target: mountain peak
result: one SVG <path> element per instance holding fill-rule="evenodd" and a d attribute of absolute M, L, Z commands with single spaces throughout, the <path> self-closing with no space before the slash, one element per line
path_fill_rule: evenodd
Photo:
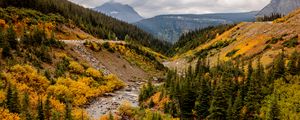
<path fill-rule="evenodd" d="M 257 14 L 257 17 L 269 16 L 273 14 L 277 14 L 286 15 L 296 9 L 300 7 L 300 0 L 272 0 L 270 3 Z"/>
<path fill-rule="evenodd" d="M 143 19 L 131 6 L 127 4 L 123 4 L 116 2 L 113 0 L 112 0 L 98 7 L 94 8 L 94 10 L 105 14 L 107 15 L 115 18 L 125 22 L 132 23 L 139 21 Z"/>

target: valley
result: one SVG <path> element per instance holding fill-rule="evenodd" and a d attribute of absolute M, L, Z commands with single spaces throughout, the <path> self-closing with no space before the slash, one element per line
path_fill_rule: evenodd
<path fill-rule="evenodd" d="M 96 98 L 90 103 L 85 107 L 87 112 L 91 117 L 95 119 L 99 118 L 109 112 L 116 112 L 118 108 L 121 104 L 125 102 L 129 102 L 136 107 L 138 106 L 138 100 L 139 90 L 142 84 L 146 82 L 145 78 L 148 78 L 149 75 L 139 68 L 132 65 L 124 59 L 122 59 L 121 55 L 117 53 L 112 54 L 107 51 L 101 51 L 100 53 L 96 53 L 90 50 L 86 49 L 84 44 L 88 41 L 98 43 L 102 43 L 102 44 L 106 42 L 114 44 L 126 44 L 122 41 L 114 41 L 92 40 L 61 40 L 68 45 L 73 49 L 76 54 L 80 55 L 79 58 L 83 58 L 86 62 L 92 66 L 92 67 L 102 71 L 104 75 L 114 74 L 123 80 L 126 85 L 126 87 L 120 90 L 115 91 L 111 93 L 107 93 L 102 97 Z M 123 67 L 126 66 L 126 68 Z"/>
<path fill-rule="evenodd" d="M 195 14 L 175 14 L 159 15 L 152 18 L 142 18 L 134 8 L 145 7 L 142 0 L 137 4 L 125 4 L 114 1 L 101 1 L 101 6 L 95 8 L 81 4 L 85 1 L 71 0 L 0 0 L 0 120 L 255 120 L 299 120 L 300 82 L 300 11 L 297 6 L 299 1 L 295 0 L 274 0 L 259 12 L 244 12 L 233 7 L 225 6 L 218 1 L 203 6 L 215 6 L 228 10 L 227 13 Z M 177 5 L 163 7 L 170 11 Z M 256 5 L 259 4 L 253 1 L 246 4 Z M 237 13 L 228 13 L 237 9 Z M 237 7 L 241 6 L 232 4 Z M 175 9 L 183 9 L 179 7 Z"/>

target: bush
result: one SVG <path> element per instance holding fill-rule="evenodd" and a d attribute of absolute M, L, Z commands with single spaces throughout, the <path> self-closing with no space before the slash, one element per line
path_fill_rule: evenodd
<path fill-rule="evenodd" d="M 235 55 L 237 51 L 238 53 L 239 49 L 235 49 L 233 50 L 225 55 L 227 56 L 225 57 L 231 57 Z"/>
<path fill-rule="evenodd" d="M 56 77 L 58 77 L 62 76 L 65 72 L 66 71 L 67 71 L 69 65 L 69 61 L 65 58 L 64 57 L 63 62 L 62 60 L 59 64 L 58 62 L 55 73 Z"/>
<path fill-rule="evenodd" d="M 109 43 L 108 42 L 104 42 L 106 43 L 103 43 L 103 46 L 105 49 L 109 49 L 110 47 Z"/>
<path fill-rule="evenodd" d="M 84 71 L 84 67 L 80 64 L 74 61 L 71 61 L 68 67 L 69 67 L 70 71 L 74 73 L 82 74 Z"/>
<path fill-rule="evenodd" d="M 271 45 L 267 45 L 264 49 L 265 50 L 271 49 Z"/>
<path fill-rule="evenodd" d="M 103 74 L 99 71 L 93 68 L 88 68 L 86 71 L 87 76 L 89 76 L 95 78 L 99 78 L 103 77 Z"/>
<path fill-rule="evenodd" d="M 286 47 L 291 48 L 295 47 L 299 44 L 298 40 L 298 36 L 297 36 L 295 37 L 294 37 L 291 39 L 283 43 L 283 46 Z"/>

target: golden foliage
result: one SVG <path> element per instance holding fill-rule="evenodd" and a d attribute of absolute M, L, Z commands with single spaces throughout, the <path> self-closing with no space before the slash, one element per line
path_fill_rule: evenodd
<path fill-rule="evenodd" d="M 18 83 L 17 87 L 18 86 L 20 86 L 27 87 L 21 84 L 24 84 L 36 91 L 39 92 L 43 93 L 48 87 L 50 83 L 47 79 L 47 78 L 39 74 L 36 69 L 28 65 L 20 66 L 22 65 L 15 65 L 10 69 L 8 73 L 4 74 L 4 76 L 5 78 L 13 83 Z"/>
<path fill-rule="evenodd" d="M 99 71 L 93 68 L 89 68 L 86 70 L 86 74 L 91 77 L 95 78 L 99 78 L 103 77 L 103 74 Z"/>
<path fill-rule="evenodd" d="M 72 116 L 74 120 L 90 120 L 89 116 L 85 110 L 83 109 L 75 108 L 77 109 L 72 110 Z"/>
<path fill-rule="evenodd" d="M 6 93 L 4 91 L 0 90 L 0 104 L 5 102 L 6 98 Z"/>
<path fill-rule="evenodd" d="M 9 113 L 9 110 L 2 108 L 0 108 L 0 119 L 3 120 L 20 120 L 20 118 L 17 114 Z"/>
<path fill-rule="evenodd" d="M 126 101 L 125 102 L 121 104 L 121 105 L 118 109 L 118 111 L 121 117 L 122 116 L 129 116 L 133 117 L 135 110 L 132 106 L 132 104 L 130 102 Z"/>
<path fill-rule="evenodd" d="M 70 71 L 76 73 L 80 74 L 84 72 L 84 67 L 80 64 L 79 63 L 74 61 L 70 61 L 69 67 Z"/>

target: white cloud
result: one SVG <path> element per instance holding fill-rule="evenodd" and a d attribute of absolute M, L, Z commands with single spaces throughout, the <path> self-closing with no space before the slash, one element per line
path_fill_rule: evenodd
<path fill-rule="evenodd" d="M 146 17 L 151 17 L 156 15 L 165 14 L 194 14 L 211 13 L 242 12 L 259 10 L 261 9 L 268 4 L 271 0 L 114 0 L 113 1 L 122 3 L 131 5 L 135 10 L 143 16 Z M 112 1 L 112 0 L 69 0 L 89 8 L 95 7 L 101 5 L 106 2 Z"/>

